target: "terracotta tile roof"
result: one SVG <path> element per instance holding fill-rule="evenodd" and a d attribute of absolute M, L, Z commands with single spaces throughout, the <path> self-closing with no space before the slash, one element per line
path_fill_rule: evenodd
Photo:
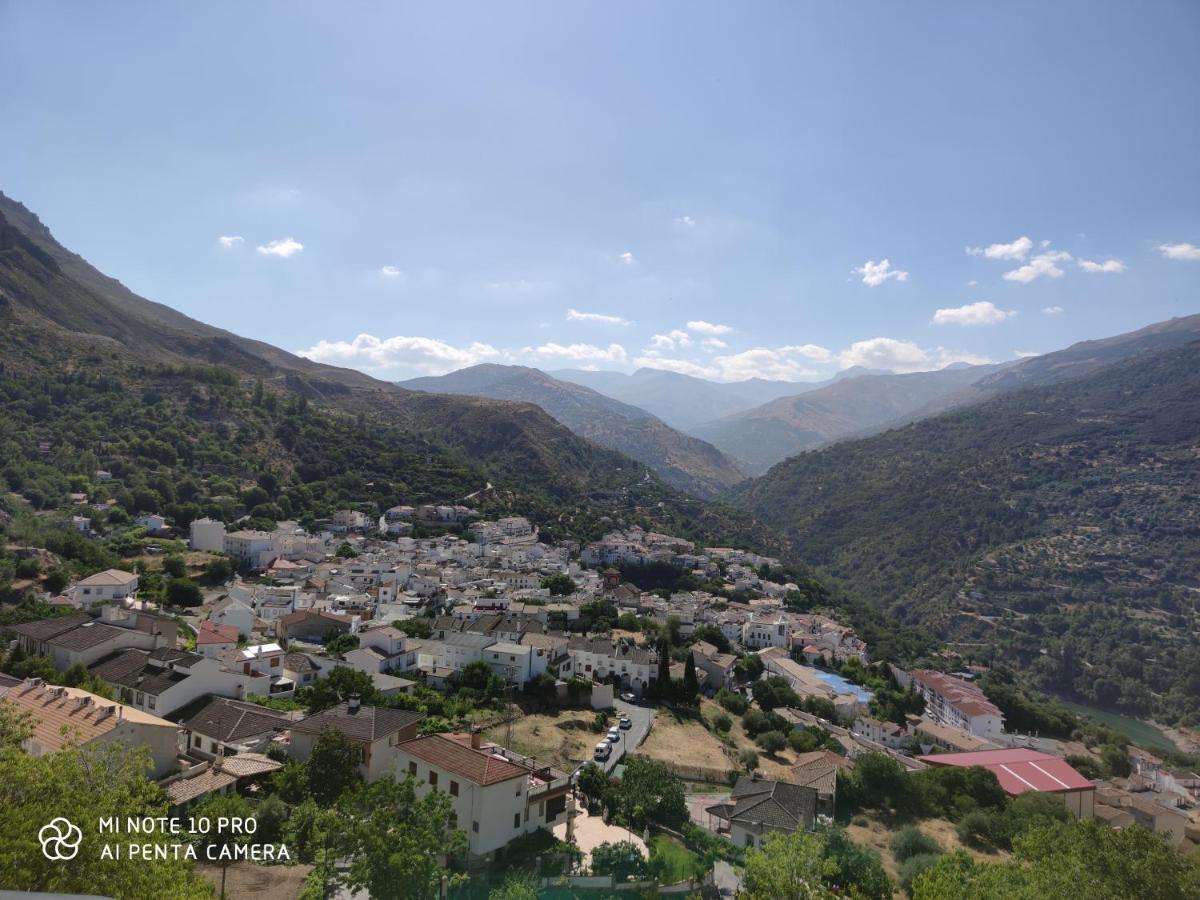
<path fill-rule="evenodd" d="M 1093 784 L 1061 758 L 1025 748 L 1013 748 L 959 753 L 948 753 L 917 757 L 921 761 L 933 766 L 950 766 L 961 767 L 980 766 L 991 771 L 1008 794 L 1017 795 L 1030 791 L 1053 793 L 1096 789 Z"/>
<path fill-rule="evenodd" d="M 184 728 L 224 742 L 235 742 L 243 739 L 289 728 L 292 722 L 286 715 L 252 704 L 219 697 L 204 697 L 177 711 L 173 717 L 182 722 Z"/>
<path fill-rule="evenodd" d="M 360 706 L 356 712 L 350 712 L 348 701 L 337 706 L 317 713 L 293 724 L 292 731 L 301 733 L 318 734 L 327 729 L 340 730 L 350 738 L 362 741 L 373 741 L 395 734 L 405 727 L 421 721 L 426 717 L 423 713 L 384 707 Z"/>
<path fill-rule="evenodd" d="M 815 818 L 817 791 L 811 788 L 784 782 L 770 781 L 743 776 L 737 782 L 730 796 L 730 802 L 707 808 L 709 813 L 721 818 L 746 824 L 786 830 L 796 830 L 810 827 Z"/>
<path fill-rule="evenodd" d="M 77 584 L 87 586 L 122 586 L 127 585 L 137 580 L 137 575 L 116 569 L 109 569 L 80 580 Z"/>
<path fill-rule="evenodd" d="M 238 753 L 240 754 L 225 757 L 221 765 L 221 770 L 239 778 L 265 774 L 276 770 L 282 767 L 282 763 L 277 762 L 262 754 L 256 753 Z"/>
<path fill-rule="evenodd" d="M 470 748 L 470 735 L 459 735 L 431 734 L 401 743 L 397 749 L 445 771 L 459 776 L 476 784 L 486 786 L 530 775 L 528 770 L 513 763 L 504 757 L 481 749 Z"/>
<path fill-rule="evenodd" d="M 228 643 L 237 644 L 239 637 L 239 630 L 234 626 L 221 624 L 205 621 L 199 627 L 197 634 L 197 645 Z"/>
<path fill-rule="evenodd" d="M 225 788 L 237 781 L 237 776 L 226 772 L 210 768 L 198 775 L 188 778 L 182 778 L 165 786 L 164 790 L 172 805 L 179 805 Z"/>
<path fill-rule="evenodd" d="M 0 702 L 8 703 L 29 714 L 33 721 L 33 739 L 43 747 L 60 748 L 71 742 L 81 745 L 112 731 L 123 721 L 164 726 L 174 732 L 175 726 L 167 720 L 103 698 L 80 689 L 48 686 L 28 680 L 19 685 L 0 689 Z"/>

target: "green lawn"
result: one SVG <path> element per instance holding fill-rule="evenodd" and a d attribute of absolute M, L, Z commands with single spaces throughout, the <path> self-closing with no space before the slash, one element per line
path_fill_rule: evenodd
<path fill-rule="evenodd" d="M 1175 751 L 1179 749 L 1173 742 L 1154 726 L 1136 719 L 1065 700 L 1061 703 L 1079 716 L 1087 716 L 1108 727 L 1123 733 L 1135 744 L 1152 750 Z"/>
<path fill-rule="evenodd" d="M 661 884 L 671 884 L 689 879 L 695 875 L 699 857 L 675 839 L 663 833 L 652 837 L 649 843 L 651 867 Z"/>

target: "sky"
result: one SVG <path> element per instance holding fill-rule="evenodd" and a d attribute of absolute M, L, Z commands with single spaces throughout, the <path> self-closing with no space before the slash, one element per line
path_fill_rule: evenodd
<path fill-rule="evenodd" d="M 65 245 L 138 292 L 206 322 L 325 361 L 395 380 L 486 362 L 631 371 L 648 365 L 725 381 L 754 377 L 815 381 L 854 364 L 912 372 L 962 362 L 1005 361 L 1200 311 L 1200 5 L 1192 0 L 978 4 L 865 2 L 354 3 L 89 3 L 0 1 L 0 189 L 33 209 Z"/>

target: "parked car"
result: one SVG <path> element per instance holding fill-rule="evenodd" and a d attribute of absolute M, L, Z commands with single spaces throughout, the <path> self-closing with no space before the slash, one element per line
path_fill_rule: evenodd
<path fill-rule="evenodd" d="M 593 756 L 595 760 L 603 762 L 607 760 L 611 754 L 611 744 L 606 740 L 599 743 L 595 746 Z"/>
<path fill-rule="evenodd" d="M 607 739 L 609 743 L 617 743 L 621 737 L 620 731 L 618 727 L 614 726 L 609 729 L 607 733 Z"/>
<path fill-rule="evenodd" d="M 624 692 L 619 695 L 619 698 L 623 701 L 629 703 L 636 703 L 636 696 L 631 692 Z"/>
<path fill-rule="evenodd" d="M 632 720 L 627 716 L 621 716 L 618 723 L 621 730 L 629 730 L 632 726 Z"/>

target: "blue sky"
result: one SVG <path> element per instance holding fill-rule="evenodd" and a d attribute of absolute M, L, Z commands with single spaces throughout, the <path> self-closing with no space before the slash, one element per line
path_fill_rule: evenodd
<path fill-rule="evenodd" d="M 0 189 L 36 210 L 63 242 L 140 293 L 214 324 L 322 359 L 397 379 L 485 361 L 627 369 L 649 364 L 726 380 L 753 376 L 815 379 L 854 363 L 915 371 L 959 360 L 1004 360 L 1198 311 L 1200 278 L 1200 5 L 1188 0 L 1147 3 L 438 3 L 0 3 Z"/>

